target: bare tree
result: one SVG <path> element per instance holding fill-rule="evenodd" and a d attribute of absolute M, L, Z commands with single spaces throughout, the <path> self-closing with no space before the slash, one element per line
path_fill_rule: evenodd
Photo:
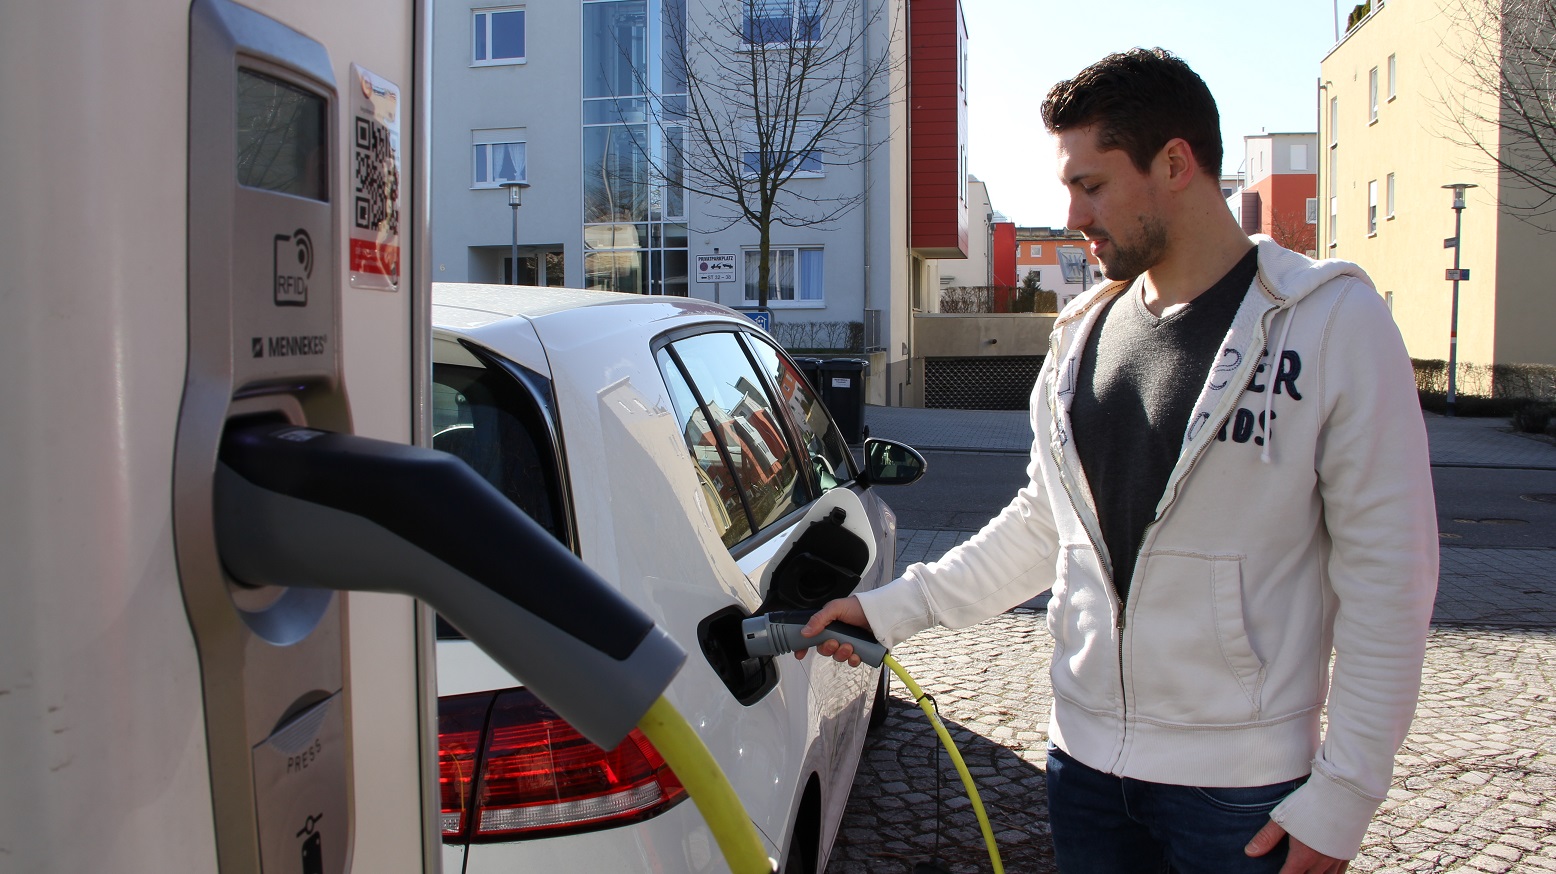
<path fill-rule="evenodd" d="M 1556 229 L 1556 96 L 1556 0 L 1456 0 L 1445 9 L 1451 24 L 1443 46 L 1445 59 L 1434 78 L 1450 131 L 1448 139 L 1477 151 L 1496 169 L 1514 180 L 1529 193 L 1529 198 L 1503 204 L 1515 215 L 1544 230 Z"/>
<path fill-rule="evenodd" d="M 758 307 L 767 307 L 773 275 L 770 253 L 772 226 L 825 227 L 854 208 L 864 199 L 864 188 L 846 190 L 816 179 L 832 168 L 861 164 L 887 138 L 870 139 L 871 122 L 882 115 L 895 93 L 893 43 L 898 39 L 897 0 L 689 0 L 690 4 L 665 4 L 664 77 L 683 88 L 686 96 L 662 99 L 653 123 L 663 147 L 656 150 L 641 138 L 633 139 L 639 155 L 668 186 L 708 199 L 714 206 L 706 217 L 717 225 L 700 231 L 718 231 L 743 222 L 757 230 L 759 239 Z"/>
<path fill-rule="evenodd" d="M 1316 225 L 1308 223 L 1304 214 L 1294 210 L 1272 210 L 1269 234 L 1273 240 L 1283 247 L 1296 252 L 1305 253 L 1316 249 Z"/>

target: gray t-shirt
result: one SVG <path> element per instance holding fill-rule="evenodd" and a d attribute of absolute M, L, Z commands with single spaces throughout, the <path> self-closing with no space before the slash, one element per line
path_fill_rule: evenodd
<path fill-rule="evenodd" d="M 1181 450 L 1189 416 L 1239 307 L 1256 274 L 1256 249 L 1251 248 L 1241 261 L 1211 288 L 1174 313 L 1158 319 L 1145 308 L 1140 282 L 1109 301 L 1085 344 L 1071 413 L 1076 449 L 1096 503 L 1101 529 L 1113 570 L 1113 582 L 1122 602 L 1128 597 L 1137 554 Z"/>

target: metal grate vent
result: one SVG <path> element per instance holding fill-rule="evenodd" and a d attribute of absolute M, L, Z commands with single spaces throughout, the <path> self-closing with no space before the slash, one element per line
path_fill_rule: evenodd
<path fill-rule="evenodd" d="M 924 389 L 925 407 L 932 408 L 978 410 L 1023 410 L 1027 408 L 1030 394 L 1043 360 L 1043 356 L 1001 356 L 997 357 L 933 358 L 925 360 Z"/>

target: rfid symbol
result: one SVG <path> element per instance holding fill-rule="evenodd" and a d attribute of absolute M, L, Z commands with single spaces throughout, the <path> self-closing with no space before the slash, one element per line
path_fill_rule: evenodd
<path fill-rule="evenodd" d="M 273 255 L 273 282 L 274 304 L 278 306 L 306 306 L 308 301 L 308 282 L 314 266 L 314 253 L 311 237 L 305 229 L 299 228 L 291 235 L 278 234 L 274 236 Z"/>

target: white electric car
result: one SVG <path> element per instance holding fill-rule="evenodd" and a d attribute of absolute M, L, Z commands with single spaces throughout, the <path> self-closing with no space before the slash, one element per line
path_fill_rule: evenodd
<path fill-rule="evenodd" d="M 874 588 L 892 578 L 896 520 L 868 485 L 911 482 L 923 473 L 923 457 L 901 444 L 867 439 L 863 472 L 801 371 L 769 337 L 739 313 L 699 300 L 509 286 L 434 284 L 434 446 L 462 458 L 661 625 L 689 654 L 666 695 L 703 738 L 785 873 L 822 871 L 846 802 L 871 713 L 884 718 L 885 681 L 879 671 L 818 658 L 746 658 L 739 630 L 740 620 L 767 610 L 812 608 L 850 590 Z M 709 829 L 655 749 L 637 731 L 610 753 L 587 742 L 452 627 L 440 625 L 437 655 L 444 870 L 453 874 L 524 871 L 713 872 L 728 870 Z"/>

